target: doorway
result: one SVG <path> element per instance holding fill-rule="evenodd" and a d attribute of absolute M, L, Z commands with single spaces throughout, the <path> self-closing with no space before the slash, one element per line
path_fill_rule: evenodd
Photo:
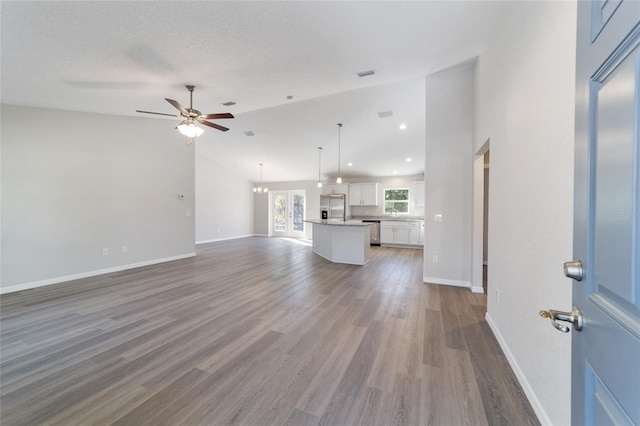
<path fill-rule="evenodd" d="M 489 163 L 490 159 L 489 155 L 489 151 L 486 151 L 483 156 L 484 167 L 483 182 L 484 185 L 483 190 L 483 281 L 482 281 L 484 293 L 488 295 L 488 287 L 487 283 L 488 271 L 488 231 L 489 199 Z"/>
<path fill-rule="evenodd" d="M 490 159 L 489 152 L 490 141 L 488 139 L 475 154 L 474 164 L 473 199 L 473 220 L 472 243 L 472 271 L 471 290 L 475 293 L 483 293 L 488 295 L 488 255 L 489 223 L 488 219 L 490 198 L 489 181 L 489 163 Z"/>
<path fill-rule="evenodd" d="M 270 192 L 271 216 L 270 236 L 296 238 L 305 238 L 305 224 L 304 220 L 306 215 L 306 191 L 302 190 L 291 190 L 287 191 L 274 191 Z"/>

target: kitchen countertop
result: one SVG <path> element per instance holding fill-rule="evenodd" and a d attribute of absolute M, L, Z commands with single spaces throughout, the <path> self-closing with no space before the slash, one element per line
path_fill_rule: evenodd
<path fill-rule="evenodd" d="M 379 221 L 377 220 L 384 221 L 423 221 L 425 217 L 417 216 L 399 216 L 395 217 L 391 216 L 357 216 L 349 218 L 352 220 L 372 220 Z"/>
<path fill-rule="evenodd" d="M 304 220 L 304 222 L 323 225 L 342 226 L 356 226 L 360 227 L 367 226 L 371 226 L 371 223 L 364 223 L 359 219 L 352 219 L 344 221 L 332 219 L 328 220 L 312 219 L 307 219 L 309 220 Z"/>

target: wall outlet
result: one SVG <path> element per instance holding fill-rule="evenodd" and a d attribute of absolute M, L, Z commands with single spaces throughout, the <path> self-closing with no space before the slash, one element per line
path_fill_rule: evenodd
<path fill-rule="evenodd" d="M 432 263 L 439 263 L 439 259 L 438 255 L 433 255 L 432 259 Z"/>
<path fill-rule="evenodd" d="M 442 214 L 435 214 L 434 217 L 434 222 L 441 222 L 443 221 Z"/>
<path fill-rule="evenodd" d="M 102 254 L 106 256 L 107 255 L 109 254 L 109 249 L 107 248 L 103 248 L 102 253 Z"/>
<path fill-rule="evenodd" d="M 187 210 L 189 211 L 186 211 L 186 216 L 189 217 L 192 215 L 191 211 Z"/>
<path fill-rule="evenodd" d="M 126 246 L 122 246 L 122 253 L 127 253 L 128 251 L 128 247 Z"/>

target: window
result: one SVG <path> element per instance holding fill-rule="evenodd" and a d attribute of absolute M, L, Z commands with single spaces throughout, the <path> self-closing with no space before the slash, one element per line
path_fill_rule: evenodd
<path fill-rule="evenodd" d="M 398 213 L 403 214 L 409 214 L 409 188 L 394 188 L 388 189 L 384 188 L 384 214 L 394 214 Z"/>

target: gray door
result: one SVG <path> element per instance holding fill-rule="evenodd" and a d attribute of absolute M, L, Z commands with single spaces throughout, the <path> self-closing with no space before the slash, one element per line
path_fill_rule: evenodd
<path fill-rule="evenodd" d="M 574 240 L 574 258 L 583 262 L 583 280 L 573 280 L 573 304 L 582 311 L 584 322 L 582 330 L 572 332 L 572 423 L 576 425 L 640 424 L 640 192 L 640 1 L 600 0 L 578 2 L 575 181 Z"/>

